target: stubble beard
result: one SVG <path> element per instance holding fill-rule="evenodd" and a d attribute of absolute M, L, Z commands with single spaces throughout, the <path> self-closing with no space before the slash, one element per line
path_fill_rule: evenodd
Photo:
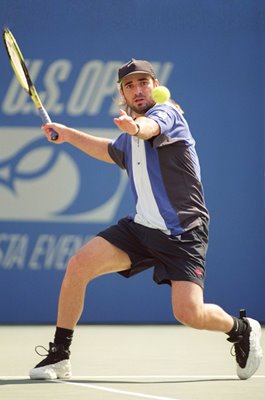
<path fill-rule="evenodd" d="M 137 106 L 137 105 L 128 104 L 129 107 L 137 114 L 143 115 L 151 108 L 155 105 L 155 102 L 153 101 L 149 101 L 145 104 L 141 105 Z"/>

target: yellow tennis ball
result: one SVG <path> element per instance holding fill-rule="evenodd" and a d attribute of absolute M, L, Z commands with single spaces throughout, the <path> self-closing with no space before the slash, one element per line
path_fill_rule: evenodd
<path fill-rule="evenodd" d="M 153 100 L 157 103 L 163 103 L 169 100 L 170 96 L 170 92 L 168 88 L 164 86 L 156 86 L 152 91 L 152 96 Z"/>

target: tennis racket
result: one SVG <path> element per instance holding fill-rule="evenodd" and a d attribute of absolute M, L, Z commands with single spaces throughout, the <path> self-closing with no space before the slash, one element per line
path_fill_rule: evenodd
<path fill-rule="evenodd" d="M 36 107 L 38 111 L 43 123 L 47 123 L 52 122 L 40 99 L 35 87 L 32 82 L 22 54 L 16 41 L 10 30 L 6 28 L 3 32 L 3 36 L 4 42 L 10 61 L 11 65 L 20 84 L 24 90 L 28 93 Z M 55 142 L 58 138 L 58 134 L 55 130 L 51 130 L 51 139 Z"/>

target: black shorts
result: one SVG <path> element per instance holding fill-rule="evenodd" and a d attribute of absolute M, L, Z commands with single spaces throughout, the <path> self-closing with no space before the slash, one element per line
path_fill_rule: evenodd
<path fill-rule="evenodd" d="M 123 218 L 116 224 L 97 234 L 128 254 L 132 264 L 131 269 L 119 272 L 122 275 L 128 278 L 150 267 L 154 267 L 153 280 L 159 284 L 167 284 L 171 285 L 171 281 L 188 281 L 196 283 L 203 288 L 205 276 L 205 261 L 208 244 L 208 223 L 202 220 L 202 224 L 178 236 L 169 236 L 158 230 L 149 228 L 136 223 L 128 218 Z"/>

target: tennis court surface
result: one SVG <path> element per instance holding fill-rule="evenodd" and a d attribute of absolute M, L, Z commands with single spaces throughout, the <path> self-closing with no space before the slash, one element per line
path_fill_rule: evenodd
<path fill-rule="evenodd" d="M 199 331 L 176 325 L 80 325 L 76 330 L 72 347 L 72 358 L 73 378 L 67 381 L 31 381 L 27 374 L 30 369 L 42 359 L 33 351 L 36 345 L 48 346 L 48 342 L 53 339 L 54 326 L 0 326 L 1 345 L 0 370 L 0 400 L 43 400 L 47 399 L 62 400 L 126 400 L 137 399 L 170 400 L 265 400 L 265 361 L 250 380 L 242 381 L 237 378 L 234 358 L 230 354 L 231 344 L 226 341 L 224 334 Z M 263 327 L 262 347 L 264 352 L 265 342 L 265 328 Z"/>

